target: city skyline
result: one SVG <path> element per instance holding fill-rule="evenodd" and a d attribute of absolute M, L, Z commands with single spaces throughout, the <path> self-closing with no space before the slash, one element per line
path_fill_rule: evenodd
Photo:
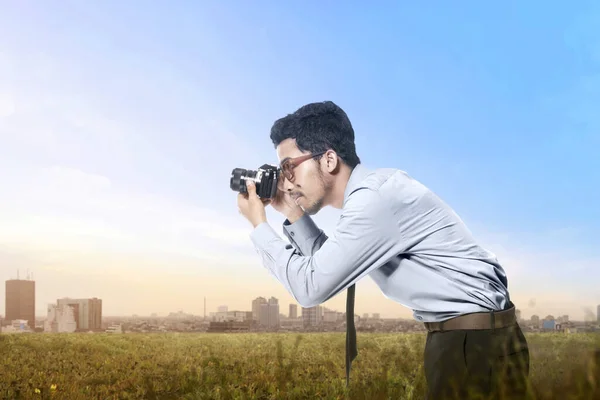
<path fill-rule="evenodd" d="M 111 333 L 158 332 L 265 332 L 269 331 L 288 332 L 308 331 L 312 330 L 334 332 L 343 330 L 347 319 L 344 312 L 319 305 L 308 307 L 301 307 L 301 314 L 298 316 L 298 305 L 290 302 L 287 316 L 282 310 L 278 299 L 272 296 L 268 298 L 261 296 L 252 300 L 251 310 L 231 309 L 225 304 L 219 305 L 217 311 L 206 314 L 206 307 L 203 317 L 182 311 L 172 312 L 165 316 L 154 313 L 150 315 L 108 316 L 103 314 L 103 300 L 96 298 L 77 299 L 65 297 L 56 300 L 55 304 L 48 304 L 46 316 L 32 316 L 35 299 L 35 282 L 29 274 L 26 279 L 14 279 L 5 281 L 6 293 L 6 316 L 0 316 L 0 325 L 2 333 L 23 333 L 42 332 L 46 333 L 101 332 Z M 526 331 L 539 332 L 558 332 L 571 333 L 596 331 L 600 326 L 600 304 L 598 304 L 596 316 L 590 312 L 583 320 L 572 319 L 569 315 L 524 316 L 520 309 L 515 310 L 517 321 Z M 359 330 L 369 332 L 425 332 L 425 327 L 413 319 L 384 318 L 380 313 L 354 314 L 354 320 Z"/>
<path fill-rule="evenodd" d="M 278 305 L 280 315 L 287 315 L 281 305 L 289 306 L 290 312 L 292 308 L 296 307 L 296 311 L 300 316 L 304 308 L 295 302 L 281 302 L 280 299 L 274 296 L 267 296 L 259 295 L 249 301 L 250 307 L 245 306 L 239 301 L 234 302 L 239 307 L 229 307 L 230 302 L 221 303 L 217 304 L 213 310 L 207 307 L 206 302 L 207 298 L 203 297 L 202 312 L 197 312 L 182 307 L 162 312 L 152 311 L 144 313 L 137 312 L 129 313 L 114 313 L 110 314 L 102 313 L 107 317 L 123 317 L 136 315 L 142 317 L 148 317 L 154 315 L 161 317 L 180 312 L 197 316 L 208 317 L 224 310 L 256 313 L 254 306 L 256 300 L 262 299 L 269 303 L 271 299 L 275 300 Z M 535 299 L 530 299 L 528 306 L 524 308 L 517 306 L 518 314 L 524 319 L 528 319 L 535 315 L 542 319 L 549 315 L 556 317 L 566 315 L 572 320 L 586 321 L 591 320 L 600 320 L 600 304 L 596 305 L 586 306 L 582 311 L 581 318 L 576 314 L 553 312 L 548 312 L 550 309 L 546 307 L 538 307 Z M 70 299 L 98 299 L 94 296 L 84 296 L 80 297 L 66 296 L 62 296 L 46 304 L 46 308 L 43 311 L 35 301 L 36 305 L 35 313 L 36 319 L 41 319 L 46 318 L 46 313 L 49 305 L 55 305 Z M 360 312 L 355 309 L 355 316 L 378 314 L 380 318 L 387 319 L 401 318 L 406 319 L 412 319 L 412 314 L 400 315 L 401 314 L 388 315 L 377 310 L 365 311 Z M 338 312 L 342 312 L 343 308 L 339 309 L 328 305 L 333 303 L 330 301 L 320 305 L 323 309 L 327 309 Z M 36 281 L 28 274 L 26 278 L 14 279 L 11 278 L 12 281 L 19 280 L 23 282 L 29 281 L 34 282 Z M 1 297 L 5 303 L 0 303 L 1 309 L 4 310 L 6 306 L 6 295 Z M 36 295 L 35 289 L 33 294 L 35 299 Z M 0 314 L 3 318 L 7 315 Z M 199 308 L 197 305 L 194 310 Z M 19 277 L 19 271 L 16 276 Z"/>
<path fill-rule="evenodd" d="M 0 14 L 0 236 L 0 281 L 15 277 L 17 269 L 33 272 L 36 280 L 36 313 L 59 297 L 103 298 L 105 315 L 164 314 L 181 309 L 202 315 L 204 296 L 211 308 L 224 303 L 245 310 L 251 299 L 268 294 L 288 305 L 295 300 L 261 264 L 249 238 L 251 227 L 238 213 L 235 193 L 228 188 L 231 169 L 279 162 L 268 135 L 274 121 L 306 103 L 330 99 L 346 110 L 355 130 L 358 155 L 366 166 L 401 168 L 435 192 L 461 216 L 479 243 L 494 253 L 507 273 L 511 298 L 524 315 L 567 315 L 580 320 L 600 302 L 600 254 L 596 231 L 600 223 L 600 195 L 595 184 L 600 179 L 598 95 L 598 6 L 522 3 L 513 7 L 484 3 L 462 8 L 449 4 L 409 4 L 339 10 L 334 4 L 245 3 L 210 5 L 137 4 L 129 2 L 71 3 L 67 6 L 8 2 Z M 379 312 L 382 316 L 411 318 L 411 311 L 385 297 L 368 277 L 356 284 L 356 314 Z M 328 235 L 333 234 L 340 210 L 325 209 L 313 218 Z M 268 207 L 268 222 L 282 235 L 283 217 Z M 346 298 L 343 291 L 322 306 L 344 311 Z"/>

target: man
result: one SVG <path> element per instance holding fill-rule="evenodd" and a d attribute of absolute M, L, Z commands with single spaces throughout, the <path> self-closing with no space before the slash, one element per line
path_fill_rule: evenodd
<path fill-rule="evenodd" d="M 369 275 L 381 289 L 385 296 L 413 310 L 415 319 L 423 322 L 428 330 L 424 355 L 424 367 L 429 399 L 441 399 L 448 394 L 465 400 L 472 391 L 487 393 L 512 392 L 512 398 L 523 393 L 529 368 L 528 344 L 516 321 L 514 306 L 509 297 L 505 272 L 494 255 L 479 245 L 459 217 L 432 192 L 399 169 L 367 169 L 356 154 L 353 128 L 345 112 L 331 101 L 306 105 L 274 123 L 270 135 L 281 163 L 280 193 L 271 205 L 286 217 L 283 228 L 292 246 L 283 240 L 266 221 L 265 202 L 258 198 L 253 184 L 248 182 L 248 194 L 238 194 L 238 208 L 254 227 L 251 238 L 266 267 L 303 307 L 314 307 L 348 288 L 348 304 L 353 306 L 354 284 Z M 328 237 L 310 218 L 326 205 L 343 210 L 332 237 Z M 353 309 L 346 321 L 353 325 Z M 354 358 L 356 351 L 351 349 L 347 357 Z"/>

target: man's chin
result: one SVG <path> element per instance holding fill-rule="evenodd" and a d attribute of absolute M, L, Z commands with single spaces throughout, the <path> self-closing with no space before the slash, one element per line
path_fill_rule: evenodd
<path fill-rule="evenodd" d="M 320 211 L 322 207 L 318 205 L 313 205 L 313 206 L 306 208 L 302 206 L 300 206 L 306 215 L 315 215 Z"/>

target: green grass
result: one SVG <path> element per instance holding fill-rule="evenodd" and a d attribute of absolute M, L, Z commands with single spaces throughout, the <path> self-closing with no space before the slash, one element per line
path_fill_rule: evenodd
<path fill-rule="evenodd" d="M 15 399 L 21 398 L 90 399 L 393 399 L 421 399 L 426 388 L 422 369 L 425 334 L 358 334 L 359 356 L 353 363 L 350 389 L 345 388 L 345 333 L 263 334 L 168 334 L 28 334 L 0 335 L 0 398 Z M 600 334 L 527 334 L 531 353 L 531 399 L 600 399 L 600 367 L 592 354 L 600 348 Z"/>

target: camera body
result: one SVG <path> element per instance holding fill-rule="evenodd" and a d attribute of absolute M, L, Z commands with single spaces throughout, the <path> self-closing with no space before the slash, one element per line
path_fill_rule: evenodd
<path fill-rule="evenodd" d="M 256 170 L 248 170 L 241 168 L 234 168 L 232 171 L 230 181 L 230 188 L 234 191 L 241 193 L 247 193 L 246 181 L 251 180 L 255 183 L 256 191 L 257 195 L 262 199 L 275 198 L 277 194 L 278 181 L 280 177 L 281 172 L 277 165 L 264 164 Z"/>

